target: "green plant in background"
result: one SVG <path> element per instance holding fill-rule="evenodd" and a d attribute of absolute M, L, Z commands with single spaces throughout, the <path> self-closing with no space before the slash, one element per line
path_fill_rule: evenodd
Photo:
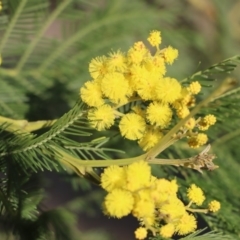
<path fill-rule="evenodd" d="M 173 233 L 183 235 L 196 231 L 197 221 L 217 232 L 204 233 L 199 230 L 182 239 L 238 239 L 240 221 L 238 215 L 239 199 L 238 183 L 239 179 L 237 159 L 239 139 L 239 109 L 237 81 L 231 78 L 221 81 L 225 74 L 233 72 L 240 60 L 240 56 L 231 57 L 178 82 L 184 74 L 179 70 L 186 66 L 196 68 L 196 63 L 183 62 L 182 66 L 165 67 L 165 63 L 171 64 L 178 54 L 177 50 L 170 47 L 159 47 L 161 38 L 158 32 L 152 32 L 148 40 L 151 45 L 156 48 L 155 52 L 146 48 L 144 42 L 136 42 L 125 55 L 125 50 L 111 51 L 109 55 L 96 58 L 93 56 L 104 54 L 114 47 L 123 49 L 136 41 L 131 37 L 138 33 L 137 41 L 153 28 L 162 29 L 162 35 L 180 41 L 183 35 L 180 30 L 167 30 L 171 24 L 177 23 L 178 16 L 170 2 L 162 6 L 160 1 L 151 3 L 136 1 L 87 2 L 74 0 L 57 1 L 23 0 L 2 1 L 0 50 L 3 61 L 0 71 L 1 147 L 0 157 L 1 165 L 1 185 L 0 198 L 2 231 L 4 235 L 14 239 L 98 239 L 108 239 L 104 233 L 95 235 L 77 231 L 75 210 L 79 209 L 78 203 L 84 204 L 84 199 L 77 199 L 65 207 L 45 210 L 42 204 L 45 195 L 42 171 L 57 171 L 62 177 L 66 170 L 72 184 L 87 186 L 76 174 L 101 185 L 108 193 L 104 201 L 104 210 L 107 215 L 120 218 L 131 213 L 140 221 L 141 226 L 134 234 L 139 239 L 145 238 L 149 229 L 149 238 L 172 237 Z M 203 167 L 212 170 L 216 168 L 212 161 L 216 156 L 209 153 L 209 145 L 201 152 L 193 149 L 207 143 L 208 138 L 217 157 L 220 168 L 213 172 L 200 174 L 192 169 L 200 171 Z M 201 188 L 206 194 L 209 206 L 202 209 L 195 208 L 193 204 L 201 205 L 205 198 Z M 96 196 L 89 194 L 90 201 L 95 201 L 101 204 L 102 198 L 95 188 Z M 176 167 L 152 167 L 155 177 L 151 176 L 149 164 L 156 165 L 172 165 Z M 62 31 L 52 38 L 49 29 L 55 29 L 61 25 Z M 220 80 L 213 91 L 209 88 L 215 79 Z M 71 107 L 78 97 L 79 86 L 82 100 L 78 100 L 75 106 Z M 83 85 L 84 81 L 89 79 L 87 72 L 89 60 L 89 69 L 92 80 L 88 81 Z M 206 214 L 210 210 L 214 212 L 219 209 L 221 202 L 221 210 L 216 214 Z M 216 124 L 208 130 L 208 137 L 204 132 L 217 120 Z M 171 40 L 162 46 L 176 45 Z M 179 8 L 185 8 L 184 3 L 176 3 Z M 136 22 L 141 25 L 141 30 L 136 30 Z M 166 69 L 169 75 L 176 78 L 165 77 Z M 191 187 L 187 191 L 179 186 Z M 188 137 L 188 144 L 182 139 Z M 119 142 L 123 147 L 118 150 Z M 143 151 L 137 146 L 136 140 Z M 178 57 L 178 62 L 184 58 Z M 181 55 L 181 48 L 177 46 Z"/>

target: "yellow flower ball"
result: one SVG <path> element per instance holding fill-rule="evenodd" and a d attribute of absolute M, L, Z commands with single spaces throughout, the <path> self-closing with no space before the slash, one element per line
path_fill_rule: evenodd
<path fill-rule="evenodd" d="M 115 116 L 114 114 L 114 110 L 111 106 L 107 105 L 103 105 L 95 109 L 91 109 L 88 113 L 88 118 L 92 127 L 97 129 L 98 131 L 102 131 L 107 129 L 111 127 L 114 123 Z"/>
<path fill-rule="evenodd" d="M 188 141 L 188 145 L 192 148 L 197 148 L 207 143 L 208 139 L 207 135 L 203 133 L 198 133 L 197 135 L 190 137 Z"/>
<path fill-rule="evenodd" d="M 146 151 L 150 149 L 156 145 L 164 135 L 163 134 L 163 133 L 158 130 L 153 128 L 154 127 L 148 127 L 142 138 L 138 141 L 138 143 L 143 150 Z"/>
<path fill-rule="evenodd" d="M 124 168 L 120 167 L 116 165 L 112 165 L 105 169 L 103 173 L 101 175 L 101 187 L 107 191 L 111 191 L 116 188 L 120 188 L 126 184 L 126 178 Z"/>
<path fill-rule="evenodd" d="M 141 240 L 145 239 L 147 236 L 147 229 L 143 227 L 138 227 L 140 228 L 136 229 L 135 234 L 136 239 Z"/>
<path fill-rule="evenodd" d="M 144 57 L 145 53 L 145 51 L 142 51 L 138 49 L 131 48 L 128 50 L 127 57 L 128 64 L 137 64 L 137 65 L 141 63 Z"/>
<path fill-rule="evenodd" d="M 164 103 L 172 103 L 181 97 L 181 85 L 176 79 L 168 77 L 161 79 L 156 85 L 155 90 L 156 100 L 158 100 Z"/>
<path fill-rule="evenodd" d="M 164 128 L 168 126 L 171 120 L 172 116 L 172 111 L 169 106 L 168 104 L 164 104 L 156 102 L 152 102 L 148 107 L 146 112 L 147 116 L 147 118 L 149 121 L 151 125 L 155 125 L 159 127 Z"/>
<path fill-rule="evenodd" d="M 97 79 L 101 78 L 106 74 L 110 71 L 109 70 L 107 64 L 107 57 L 105 56 L 100 56 L 102 57 L 97 57 L 92 59 L 89 65 L 89 72 L 91 76 L 95 79 Z"/>
<path fill-rule="evenodd" d="M 86 103 L 88 105 L 92 107 L 98 107 L 104 104 L 103 96 L 102 93 L 101 88 L 98 82 L 94 81 L 89 81 L 84 84 L 84 85 L 80 90 L 80 94 L 82 101 Z"/>
<path fill-rule="evenodd" d="M 174 233 L 175 229 L 175 227 L 173 223 L 169 223 L 165 225 L 160 228 L 159 233 L 163 238 L 171 238 Z"/>
<path fill-rule="evenodd" d="M 104 203 L 105 207 L 107 212 L 110 216 L 118 218 L 123 218 L 121 217 L 126 216 L 131 212 L 133 207 L 134 199 L 131 193 L 128 191 L 120 189 L 114 189 L 110 192 L 109 192 L 105 198 Z"/>
<path fill-rule="evenodd" d="M 158 47 L 161 43 L 161 35 L 160 31 L 154 30 L 152 32 L 151 30 L 149 37 L 147 39 L 152 46 L 155 47 L 153 46 Z"/>
<path fill-rule="evenodd" d="M 114 71 L 118 71 L 123 72 L 126 70 L 127 66 L 126 61 L 126 57 L 124 53 L 122 53 L 119 49 L 117 52 L 113 52 L 109 53 L 109 58 L 108 56 L 107 63 L 108 65 L 110 70 Z"/>
<path fill-rule="evenodd" d="M 192 81 L 188 88 L 189 92 L 195 95 L 199 93 L 201 90 L 201 86 L 199 82 L 197 81 L 193 82 Z"/>
<path fill-rule="evenodd" d="M 126 173 L 127 179 L 126 178 L 127 184 L 127 189 L 131 191 L 135 191 L 139 189 L 144 187 L 148 187 L 151 183 L 151 168 L 148 164 L 148 163 L 142 160 L 142 161 L 135 162 L 129 165 L 126 169 Z"/>
<path fill-rule="evenodd" d="M 201 206 L 203 202 L 205 199 L 205 197 L 202 190 L 194 184 L 193 183 L 190 187 L 190 189 L 189 187 L 187 191 L 187 195 L 189 199 L 189 200 L 196 204 L 196 205 Z"/>
<path fill-rule="evenodd" d="M 127 138 L 127 139 L 134 140 L 140 139 L 143 135 L 145 131 L 146 127 L 146 124 L 144 118 L 134 113 L 127 113 L 129 114 L 125 114 L 120 121 L 119 126 L 120 131 L 121 135 Z"/>
<path fill-rule="evenodd" d="M 217 212 L 219 210 L 221 206 L 220 202 L 219 202 L 215 200 L 211 201 L 208 205 L 208 207 L 209 211 L 213 212 Z"/>
<path fill-rule="evenodd" d="M 165 62 L 169 64 L 172 64 L 174 61 L 178 56 L 178 50 L 173 48 L 170 46 L 165 49 L 163 54 L 165 59 Z"/>
<path fill-rule="evenodd" d="M 102 93 L 114 103 L 119 104 L 123 104 L 127 102 L 127 98 L 130 92 L 129 91 L 129 86 L 128 82 L 125 78 L 123 74 L 116 72 L 112 72 L 114 73 L 109 73 L 105 75 L 101 81 L 101 87 Z"/>
<path fill-rule="evenodd" d="M 153 199 L 144 200 L 146 199 L 135 199 L 135 203 L 133 209 L 133 215 L 139 219 L 141 218 L 150 217 L 150 218 L 154 217 L 155 206 L 153 201 L 151 200 Z"/>
<path fill-rule="evenodd" d="M 159 80 L 159 74 L 158 72 L 153 70 L 149 72 L 149 71 L 145 69 L 146 70 L 142 70 L 142 74 L 143 73 L 140 80 L 135 84 L 136 86 L 135 88 L 139 96 L 144 100 L 155 100 L 155 96 L 156 86 L 158 84 Z"/>
<path fill-rule="evenodd" d="M 166 68 L 165 64 L 164 59 L 162 56 L 156 55 L 152 58 L 152 62 L 153 64 L 156 68 L 160 77 L 164 76 L 166 73 Z"/>
<path fill-rule="evenodd" d="M 159 207 L 160 214 L 162 214 L 166 216 L 166 221 L 174 221 L 185 214 L 186 212 L 185 207 L 182 201 L 175 196 L 173 194 L 166 203 Z"/>
<path fill-rule="evenodd" d="M 185 213 L 181 218 L 177 224 L 176 225 L 176 232 L 181 235 L 185 235 L 187 234 L 195 231 L 197 227 L 196 220 L 194 216 L 190 214 L 186 213 Z"/>
<path fill-rule="evenodd" d="M 203 120 L 206 124 L 210 126 L 215 124 L 216 122 L 216 117 L 214 115 L 210 114 L 206 115 L 203 119 Z"/>
<path fill-rule="evenodd" d="M 182 106 L 178 108 L 176 112 L 177 116 L 181 119 L 182 119 L 189 115 L 190 111 L 187 106 Z"/>

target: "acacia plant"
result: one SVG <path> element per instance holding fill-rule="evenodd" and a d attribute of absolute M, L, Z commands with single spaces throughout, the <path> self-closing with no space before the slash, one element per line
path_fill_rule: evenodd
<path fill-rule="evenodd" d="M 100 208 L 106 217 L 119 218 L 132 215 L 140 225 L 134 233 L 136 239 L 235 239 L 239 237 L 238 224 L 240 224 L 237 211 L 239 193 L 225 188 L 237 181 L 237 170 L 232 167 L 233 174 L 228 173 L 229 165 L 235 163 L 232 155 L 217 147 L 229 140 L 229 152 L 237 152 L 233 139 L 239 135 L 239 93 L 238 81 L 232 77 L 225 77 L 236 68 L 240 61 L 239 55 L 224 60 L 181 80 L 171 76 L 168 72 L 169 66 L 173 69 L 181 52 L 172 46 L 162 44 L 162 34 L 165 29 L 148 31 L 147 40 L 141 39 L 132 42 L 126 51 L 111 48 L 111 40 L 104 44 L 109 47 L 106 54 L 93 57 L 88 66 L 84 63 L 89 75 L 85 78 L 76 66 L 84 53 L 75 51 L 78 47 L 77 42 L 90 32 L 114 24 L 124 25 L 125 20 L 133 21 L 145 14 L 144 7 L 139 4 L 143 11 L 119 13 L 114 12 L 108 16 L 79 29 L 74 33 L 66 33 L 66 39 L 51 40 L 44 34 L 51 24 L 60 19 L 64 19 L 67 27 L 80 20 L 84 21 L 85 12 L 92 14 L 91 4 L 68 0 L 61 1 L 50 11 L 48 1 L 11 0 L 2 2 L 0 20 L 3 24 L 1 29 L 0 50 L 2 58 L 2 65 L 0 69 L 0 113 L 0 159 L 1 179 L 0 202 L 1 224 L 3 235 L 11 239 L 75 239 L 77 235 L 71 225 L 74 221 L 74 214 L 63 208 L 44 210 L 41 204 L 46 194 L 42 187 L 44 175 L 40 172 L 53 171 L 67 175 L 72 179 L 87 179 L 106 192 Z M 73 106 L 58 118 L 44 120 L 40 113 L 40 119 L 31 120 L 27 113 L 31 106 L 38 113 L 47 106 L 31 105 L 35 98 L 45 99 L 56 89 L 61 96 L 61 86 L 66 86 L 77 93 L 67 102 Z M 199 225 L 204 223 L 207 228 L 199 229 Z M 221 158 L 218 162 L 219 168 L 216 164 L 216 157 Z M 57 102 L 57 107 L 61 107 L 62 102 Z M 218 84 L 213 84 L 213 80 L 218 80 Z M 227 164 L 220 164 L 223 159 Z M 78 83 L 79 77 L 84 79 Z M 76 90 L 76 82 L 80 90 Z M 219 171 L 219 175 L 211 175 Z M 122 148 L 117 147 L 121 142 Z M 62 82 L 59 86 L 59 78 Z"/>

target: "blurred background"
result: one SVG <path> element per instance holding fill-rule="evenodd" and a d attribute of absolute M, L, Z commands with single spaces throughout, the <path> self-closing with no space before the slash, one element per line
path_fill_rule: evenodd
<path fill-rule="evenodd" d="M 20 119 L 27 119 L 31 121 L 58 118 L 72 108 L 79 97 L 79 89 L 90 77 L 88 70 L 88 65 L 92 58 L 106 54 L 113 50 L 119 49 L 126 51 L 135 41 L 142 41 L 147 44 L 146 38 L 151 30 L 160 30 L 162 34 L 162 48 L 170 45 L 179 50 L 179 56 L 177 60 L 168 70 L 168 75 L 181 80 L 224 59 L 240 54 L 240 0 L 219 1 L 215 0 L 185 0 L 181 1 L 171 0 L 166 1 L 160 0 L 93 0 L 89 1 L 81 0 L 30 0 L 2 0 L 2 10 L 0 14 L 0 51 L 2 58 L 2 64 L 0 70 L 0 111 L 2 116 Z M 63 172 L 55 173 L 46 171 L 37 175 L 45 196 L 39 207 L 43 211 L 58 209 L 59 218 L 68 219 L 74 239 L 95 240 L 111 240 L 134 239 L 133 233 L 138 225 L 137 221 L 130 217 L 119 220 L 106 218 L 101 211 L 101 202 L 105 194 L 99 187 L 95 186 L 73 174 Z M 240 189 L 238 185 L 240 179 L 239 156 L 236 148 L 240 142 L 239 135 L 226 144 L 216 144 L 214 152 L 218 155 L 217 165 L 221 165 L 219 171 L 201 174 L 169 167 L 152 169 L 155 174 L 162 177 L 179 177 L 183 191 L 189 183 L 196 182 L 206 190 L 206 195 L 219 198 L 223 203 L 224 211 L 215 218 L 211 216 L 199 216 L 200 227 L 222 230 L 233 235 L 236 240 L 239 236 L 240 216 L 239 207 Z M 134 156 L 140 152 L 136 145 L 116 138 L 111 142 L 110 147 L 116 147 L 121 142 L 122 148 L 128 156 Z M 166 156 L 186 156 L 186 152 L 182 151 L 180 145 L 166 152 Z M 218 139 L 221 134 L 230 132 L 231 128 L 221 129 L 221 120 L 217 128 L 220 132 L 212 132 L 212 141 Z M 239 66 L 232 76 L 238 80 L 240 75 Z M 18 17 L 14 19 L 17 11 L 20 11 Z M 206 84 L 205 93 L 210 91 Z M 124 156 L 119 154 L 112 157 Z"/>

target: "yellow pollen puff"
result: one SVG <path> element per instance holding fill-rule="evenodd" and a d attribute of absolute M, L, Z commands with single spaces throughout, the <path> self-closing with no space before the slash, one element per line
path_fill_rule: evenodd
<path fill-rule="evenodd" d="M 159 74 L 155 71 L 148 72 L 147 70 L 143 70 L 142 72 L 143 74 L 141 78 L 137 84 L 136 85 L 136 89 L 139 96 L 144 100 L 153 100 L 155 97 L 156 85 L 158 84 L 159 80 Z"/>
<path fill-rule="evenodd" d="M 207 143 L 208 139 L 207 135 L 203 133 L 200 133 L 195 136 L 190 137 L 188 141 L 188 145 L 193 148 L 197 148 Z"/>
<path fill-rule="evenodd" d="M 211 201 L 208 205 L 208 207 L 209 211 L 213 212 L 217 212 L 219 210 L 221 206 L 220 202 L 219 202 L 215 200 Z"/>
<path fill-rule="evenodd" d="M 150 149 L 156 145 L 160 140 L 163 136 L 163 133 L 158 130 L 153 128 L 154 127 L 148 127 L 148 128 L 141 139 L 140 139 L 138 143 L 143 150 L 146 151 Z"/>
<path fill-rule="evenodd" d="M 140 199 L 136 201 L 135 202 L 133 209 L 133 215 L 139 219 L 141 218 L 150 217 L 154 217 L 155 206 L 153 201 L 152 200 L 152 199 L 147 200 L 141 199 Z"/>
<path fill-rule="evenodd" d="M 140 51 L 133 48 L 130 48 L 127 54 L 128 59 L 128 63 L 131 64 L 140 64 L 142 61 L 144 57 L 145 53 L 145 51 Z"/>
<path fill-rule="evenodd" d="M 159 74 L 163 76 L 166 74 L 166 68 L 164 60 L 165 59 L 161 56 L 157 55 L 153 57 L 152 60 L 153 65 L 157 68 Z"/>
<path fill-rule="evenodd" d="M 158 179 L 155 181 L 157 190 L 160 194 L 165 193 L 170 194 L 168 195 L 173 195 L 175 196 L 178 190 L 178 186 L 176 181 L 175 179 L 170 181 L 167 180 L 163 178 L 159 179 Z"/>
<path fill-rule="evenodd" d="M 88 118 L 92 127 L 98 129 L 96 130 L 102 131 L 111 127 L 114 123 L 115 115 L 114 116 L 114 111 L 111 106 L 107 105 L 103 105 L 99 107 L 98 108 L 89 110 L 88 114 Z"/>
<path fill-rule="evenodd" d="M 147 51 L 147 49 L 142 41 L 137 41 L 139 42 L 135 42 L 133 46 L 134 49 L 140 51 Z"/>
<path fill-rule="evenodd" d="M 155 125 L 159 127 L 164 128 L 168 126 L 172 118 L 172 111 L 168 104 L 164 104 L 156 102 L 152 102 L 148 107 L 146 112 L 147 116 L 147 118 L 149 121 L 151 125 Z"/>
<path fill-rule="evenodd" d="M 121 120 L 119 124 L 119 128 L 122 136 L 126 137 L 127 139 L 134 140 L 140 139 L 143 135 L 145 131 L 146 127 L 146 123 L 143 117 L 140 116 L 134 113 L 129 113 L 125 115 L 124 115 Z"/>
<path fill-rule="evenodd" d="M 127 101 L 127 97 L 129 94 L 129 85 L 127 80 L 125 79 L 123 74 L 117 72 L 113 72 L 105 75 L 101 82 L 101 89 L 104 95 L 107 97 L 113 102 L 117 104 L 126 103 Z"/>
<path fill-rule="evenodd" d="M 132 210 L 134 201 L 134 199 L 131 193 L 128 191 L 120 189 L 113 189 L 110 193 L 109 192 L 105 198 L 104 203 L 106 210 L 109 215 L 113 217 L 122 218 L 123 216 L 127 216 Z"/>
<path fill-rule="evenodd" d="M 147 81 L 147 79 L 148 73 L 146 69 L 142 67 L 137 65 L 134 65 L 129 68 L 129 73 L 128 78 L 130 82 L 131 87 L 136 91 L 137 91 L 139 84 L 139 83 Z"/>
<path fill-rule="evenodd" d="M 160 228 L 159 233 L 163 238 L 168 238 L 172 237 L 173 233 L 174 235 L 175 228 L 174 224 L 170 223 L 169 223 L 165 225 Z"/>
<path fill-rule="evenodd" d="M 150 56 L 150 53 L 148 49 L 146 47 L 142 41 L 139 41 L 135 43 L 134 42 L 133 49 L 141 53 L 143 57 L 144 56 L 147 56 L 149 54 Z"/>
<path fill-rule="evenodd" d="M 103 173 L 101 175 L 101 187 L 107 191 L 111 191 L 116 188 L 119 188 L 123 187 L 126 183 L 125 178 L 126 180 L 124 168 L 120 167 L 116 165 L 112 165 L 105 169 Z"/>
<path fill-rule="evenodd" d="M 178 117 L 181 119 L 182 119 L 189 115 L 190 111 L 189 111 L 188 107 L 184 106 L 180 107 L 179 107 L 176 112 Z"/>
<path fill-rule="evenodd" d="M 155 204 L 160 206 L 167 201 L 168 201 L 168 199 L 173 197 L 174 199 L 176 196 L 176 194 L 178 190 L 178 186 L 176 180 L 169 181 L 163 178 L 164 179 L 158 179 L 154 181 L 154 187 L 152 188 L 151 195 L 152 198 L 155 202 Z"/>
<path fill-rule="evenodd" d="M 198 81 L 194 81 L 196 82 L 192 82 L 189 86 L 188 88 L 189 92 L 190 92 L 195 95 L 199 93 L 201 90 L 201 86 L 199 82 Z"/>
<path fill-rule="evenodd" d="M 164 50 L 163 54 L 164 56 L 165 62 L 171 65 L 178 56 L 178 50 L 173 48 L 170 46 L 165 49 Z"/>
<path fill-rule="evenodd" d="M 107 61 L 107 63 L 109 67 L 109 69 L 114 71 L 116 70 L 122 72 L 127 68 L 126 62 L 126 58 L 124 54 L 119 50 L 117 52 L 113 52 L 109 53 L 109 57 Z"/>
<path fill-rule="evenodd" d="M 207 125 L 214 125 L 216 122 L 216 117 L 214 115 L 210 114 L 208 115 L 206 115 L 203 120 Z"/>
<path fill-rule="evenodd" d="M 151 192 L 150 188 L 149 188 L 151 184 L 149 184 L 149 186 L 145 188 L 138 190 L 133 193 L 135 199 L 135 203 L 140 200 L 146 201 L 150 201 L 152 200 L 151 197 Z M 152 178 L 152 177 L 153 176 L 149 177 Z"/>
<path fill-rule="evenodd" d="M 190 102 L 191 96 L 190 92 L 189 91 L 186 87 L 183 87 L 181 91 L 181 96 L 179 100 L 182 105 L 186 105 Z"/>
<path fill-rule="evenodd" d="M 203 202 L 205 199 L 205 197 L 202 190 L 194 184 L 192 184 L 188 190 L 187 193 L 187 197 L 188 195 L 189 200 L 196 204 L 196 205 L 201 206 Z"/>
<path fill-rule="evenodd" d="M 90 64 L 89 65 L 89 71 L 91 76 L 95 79 L 101 78 L 109 71 L 107 65 L 107 57 L 105 56 L 100 56 L 102 57 L 97 57 L 91 60 Z"/>
<path fill-rule="evenodd" d="M 152 46 L 155 47 L 153 46 L 158 47 L 161 43 L 161 35 L 160 31 L 153 30 L 152 32 L 151 30 L 149 37 L 147 39 Z"/>
<path fill-rule="evenodd" d="M 172 221 L 178 219 L 186 213 L 185 207 L 182 201 L 180 200 L 176 197 L 172 196 L 169 200 L 168 203 L 162 205 L 159 209 L 160 213 L 166 216 L 166 221 Z"/>
<path fill-rule="evenodd" d="M 147 229 L 143 227 L 138 227 L 140 228 L 136 229 L 135 234 L 136 239 L 141 240 L 145 239 L 147 236 Z"/>
<path fill-rule="evenodd" d="M 175 79 L 173 78 L 168 77 L 161 79 L 156 86 L 155 95 L 156 93 L 156 99 L 161 101 L 164 103 L 172 103 L 179 98 L 180 98 L 181 94 L 181 86 L 179 82 Z"/>
<path fill-rule="evenodd" d="M 126 177 L 127 185 L 127 189 L 130 191 L 135 191 L 139 189 L 144 187 L 148 187 L 150 185 L 151 175 L 151 168 L 148 164 L 148 163 L 142 160 L 142 161 L 135 162 L 129 165 L 126 170 L 126 174 L 127 178 Z"/>
<path fill-rule="evenodd" d="M 98 107 L 104 104 L 104 102 L 102 94 L 101 88 L 98 82 L 94 81 L 87 81 L 81 89 L 80 87 L 80 94 L 82 101 L 86 103 L 88 105 L 92 107 Z"/>
<path fill-rule="evenodd" d="M 176 226 L 176 231 L 179 232 L 177 233 L 181 235 L 185 235 L 187 234 L 195 231 L 197 227 L 196 220 L 194 216 L 190 214 L 186 213 L 185 213 L 180 220 Z"/>

